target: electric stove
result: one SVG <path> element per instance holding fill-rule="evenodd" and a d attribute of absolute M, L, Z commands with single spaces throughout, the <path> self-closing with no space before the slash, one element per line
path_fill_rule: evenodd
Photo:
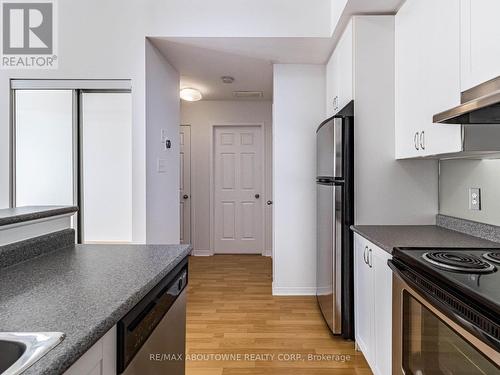
<path fill-rule="evenodd" d="M 393 258 L 409 266 L 416 272 L 421 272 L 449 292 L 454 294 L 489 315 L 500 318 L 500 249 L 479 249 L 443 248 L 394 248 Z"/>
<path fill-rule="evenodd" d="M 500 248 L 395 248 L 389 264 L 394 273 L 393 282 L 393 298 L 394 366 L 402 369 L 401 374 L 431 373 L 442 374 L 461 373 L 466 374 L 500 374 Z"/>

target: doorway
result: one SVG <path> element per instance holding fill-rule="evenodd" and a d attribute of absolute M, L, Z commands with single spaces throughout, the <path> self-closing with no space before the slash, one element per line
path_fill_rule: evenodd
<path fill-rule="evenodd" d="M 264 172 L 263 133 L 262 124 L 257 125 L 213 125 L 212 150 L 211 196 L 213 209 L 211 217 L 212 239 L 212 247 L 215 254 L 262 254 L 264 250 L 264 207 L 263 203 L 264 181 Z"/>

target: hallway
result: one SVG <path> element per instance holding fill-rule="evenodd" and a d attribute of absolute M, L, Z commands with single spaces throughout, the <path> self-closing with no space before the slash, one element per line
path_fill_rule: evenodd
<path fill-rule="evenodd" d="M 304 374 L 367 375 L 371 373 L 362 354 L 354 351 L 354 343 L 331 336 L 317 306 L 315 297 L 310 296 L 292 297 L 273 297 L 271 293 L 272 271 L 272 258 L 249 255 L 219 255 L 210 257 L 190 257 L 190 266 L 187 314 L 187 370 L 186 375 L 243 375 L 256 374 L 267 375 Z"/>

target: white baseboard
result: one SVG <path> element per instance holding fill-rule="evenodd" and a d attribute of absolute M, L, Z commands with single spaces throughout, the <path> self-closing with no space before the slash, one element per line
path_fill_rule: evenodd
<path fill-rule="evenodd" d="M 273 284 L 272 291 L 273 296 L 315 296 L 316 294 L 316 288 L 314 287 L 286 287 L 274 286 Z"/>
<path fill-rule="evenodd" d="M 213 251 L 211 250 L 207 250 L 193 249 L 192 253 L 190 253 L 194 256 L 210 256 L 214 255 Z"/>

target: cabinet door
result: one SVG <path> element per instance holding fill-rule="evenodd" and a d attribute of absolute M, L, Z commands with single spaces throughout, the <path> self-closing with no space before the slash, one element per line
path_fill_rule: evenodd
<path fill-rule="evenodd" d="M 460 104 L 460 45 L 459 30 L 460 10 L 457 0 L 407 0 L 396 15 L 395 57 L 396 61 L 396 91 L 395 95 L 396 117 L 396 158 L 406 158 L 433 155 L 460 151 L 462 146 L 460 126 L 453 125 L 433 124 L 432 119 L 433 115 Z"/>
<path fill-rule="evenodd" d="M 373 292 L 373 274 L 372 269 L 365 261 L 369 246 L 367 241 L 358 235 L 355 235 L 354 244 L 355 257 L 354 261 L 355 265 L 354 275 L 355 301 L 355 338 L 358 345 L 371 367 L 375 358 L 373 350 L 373 325 L 374 309 L 373 305 L 374 301 Z"/>
<path fill-rule="evenodd" d="M 374 298 L 374 315 L 376 318 L 376 324 L 374 324 L 374 339 L 373 344 L 375 361 L 373 370 L 376 375 L 387 375 L 392 374 L 392 272 L 387 263 L 392 255 L 377 247 L 370 243 L 370 263 L 372 264 L 373 274 Z"/>
<path fill-rule="evenodd" d="M 338 55 L 338 78 L 339 82 L 338 87 L 338 108 L 339 110 L 346 106 L 353 98 L 353 24 L 351 19 L 337 45 Z"/>
<path fill-rule="evenodd" d="M 328 62 L 326 68 L 326 113 L 327 117 L 333 116 L 337 111 L 338 106 L 339 84 L 339 74 L 338 57 L 338 53 L 337 48 L 333 53 Z"/>
<path fill-rule="evenodd" d="M 117 337 L 116 326 L 114 326 L 98 341 L 73 364 L 63 375 L 116 375 L 116 357 L 117 353 L 116 346 Z"/>
<path fill-rule="evenodd" d="M 500 22 L 497 20 L 500 13 L 500 1 L 496 0 L 461 0 L 461 90 L 464 91 L 488 80 L 495 78 L 500 75 Z"/>

